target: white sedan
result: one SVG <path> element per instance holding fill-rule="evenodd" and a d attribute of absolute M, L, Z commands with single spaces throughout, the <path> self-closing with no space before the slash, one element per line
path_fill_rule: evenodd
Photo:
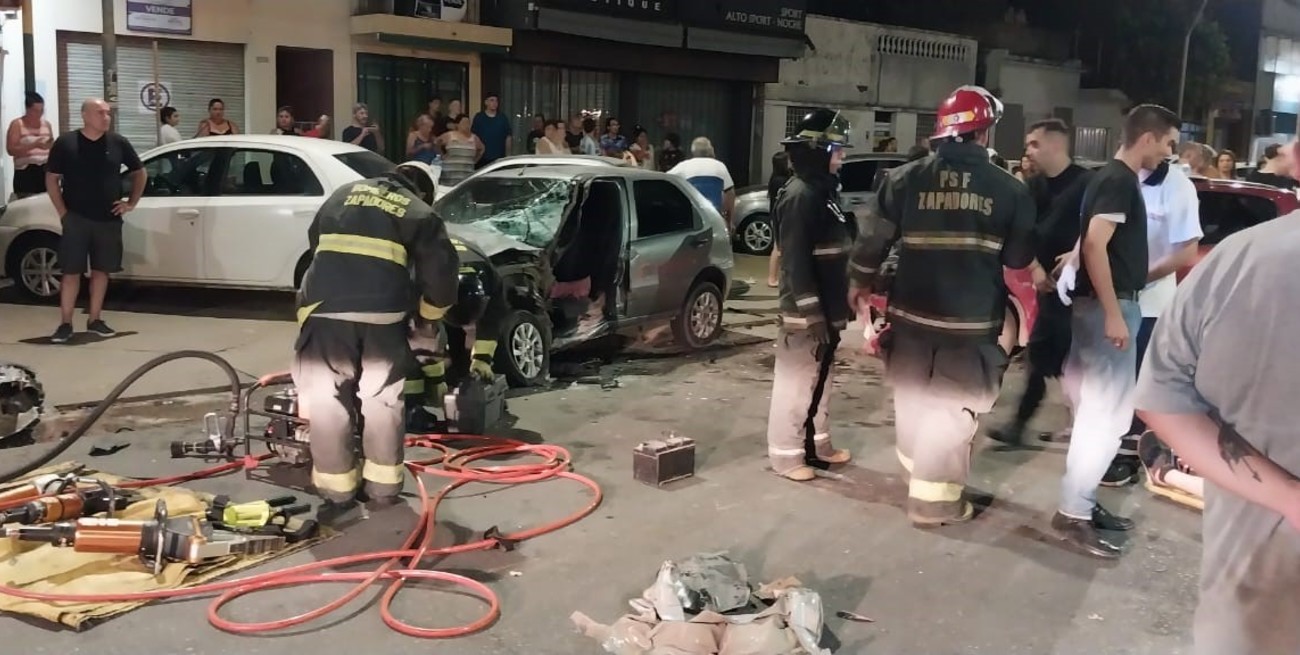
<path fill-rule="evenodd" d="M 341 185 L 390 172 L 396 165 L 382 156 L 349 143 L 304 137 L 264 135 L 235 135 L 188 140 L 151 149 L 141 156 L 149 180 L 137 208 L 125 216 L 123 272 L 118 277 L 153 284 L 282 290 L 295 290 L 309 262 L 307 230 L 319 207 Z M 57 252 L 62 225 L 47 195 L 43 194 L 11 202 L 0 216 L 0 271 L 9 276 L 21 293 L 37 300 L 57 299 L 61 275 Z"/>

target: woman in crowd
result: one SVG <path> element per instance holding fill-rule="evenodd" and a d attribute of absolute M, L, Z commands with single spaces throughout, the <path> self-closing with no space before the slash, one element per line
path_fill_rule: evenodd
<path fill-rule="evenodd" d="M 183 137 L 177 128 L 181 119 L 179 112 L 173 107 L 168 106 L 163 108 L 160 113 L 160 120 L 161 124 L 160 129 L 158 146 L 181 141 Z"/>
<path fill-rule="evenodd" d="M 632 133 L 632 142 L 624 156 L 630 157 L 629 161 L 639 167 L 648 170 L 655 170 L 655 151 L 649 140 L 647 131 L 642 126 L 636 126 Z"/>
<path fill-rule="evenodd" d="M 270 133 L 276 135 L 300 135 L 300 133 L 295 125 L 295 122 L 291 107 L 283 106 L 277 110 L 276 127 Z"/>
<path fill-rule="evenodd" d="M 430 164 L 439 156 L 437 138 L 434 134 L 434 120 L 430 114 L 422 113 L 415 119 L 415 128 L 408 136 L 406 146 L 406 155 L 408 159 Z"/>
<path fill-rule="evenodd" d="M 331 131 L 331 116 L 322 114 L 312 128 L 304 133 L 304 136 L 316 138 L 332 138 Z"/>
<path fill-rule="evenodd" d="M 11 122 L 8 129 L 6 141 L 7 152 L 14 158 L 13 193 L 15 198 L 21 198 L 45 192 L 46 166 L 54 139 L 53 129 L 49 121 L 44 119 L 44 99 L 37 92 L 26 93 L 24 114 Z"/>
<path fill-rule="evenodd" d="M 569 150 L 564 140 L 565 126 L 564 121 L 548 120 L 544 125 L 542 138 L 537 140 L 534 154 L 541 155 L 559 155 L 568 154 Z"/>
<path fill-rule="evenodd" d="M 621 157 L 624 152 L 627 151 L 629 143 L 627 138 L 621 134 L 621 123 L 616 117 L 609 117 L 606 121 L 606 130 L 599 140 L 600 149 L 605 156 L 612 157 Z"/>
<path fill-rule="evenodd" d="M 224 114 L 225 108 L 224 101 L 219 98 L 212 98 L 208 104 L 208 117 L 201 121 L 196 132 L 195 137 L 230 135 L 239 134 L 239 129 L 235 123 L 226 119 Z"/>
<path fill-rule="evenodd" d="M 439 182 L 447 186 L 453 186 L 473 174 L 476 164 L 483 155 L 485 146 L 471 130 L 471 118 L 463 114 L 453 119 L 454 128 L 443 135 L 439 143 L 444 153 L 441 177 Z"/>
<path fill-rule="evenodd" d="M 1236 179 L 1236 160 L 1235 153 L 1227 148 L 1219 152 L 1216 163 L 1216 167 L 1224 179 Z"/>

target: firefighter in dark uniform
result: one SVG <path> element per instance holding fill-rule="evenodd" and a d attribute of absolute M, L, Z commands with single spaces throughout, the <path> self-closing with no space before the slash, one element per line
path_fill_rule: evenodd
<path fill-rule="evenodd" d="M 453 373 L 469 376 L 488 383 L 494 379 L 493 363 L 500 329 L 511 309 L 506 299 L 504 281 L 486 255 L 475 245 L 457 238 L 451 238 L 460 262 L 456 301 L 440 322 L 412 320 L 410 342 L 417 370 L 408 377 L 405 385 L 407 410 L 414 431 L 426 431 L 431 420 L 424 407 L 441 408 L 448 389 L 448 364 L 452 363 Z M 451 358 L 442 347 L 441 330 L 446 332 L 446 342 Z M 468 360 L 467 372 L 453 364 Z M 466 343 L 471 332 L 474 336 L 472 345 Z"/>
<path fill-rule="evenodd" d="M 297 296 L 299 329 L 293 373 L 304 417 L 310 422 L 310 446 L 313 463 L 312 483 L 319 495 L 340 508 L 350 506 L 363 490 L 364 499 L 382 505 L 395 503 L 403 485 L 405 421 L 402 392 L 410 360 L 408 325 L 413 296 L 419 293 L 418 317 L 430 321 L 441 319 L 455 299 L 459 261 L 445 227 L 430 207 L 436 187 L 428 167 L 414 162 L 399 166 L 393 173 L 346 185 L 334 193 L 319 210 L 308 233 L 314 256 Z M 355 442 L 358 426 L 362 431 L 360 449 Z M 356 451 L 361 452 L 365 461 L 358 466 Z"/>
<path fill-rule="evenodd" d="M 962 496 L 969 471 L 971 445 L 980 415 L 990 411 L 997 397 L 1008 356 L 997 343 L 1003 325 L 1007 292 L 1002 267 L 1025 268 L 1034 260 L 1035 203 L 1024 185 L 1007 171 L 990 162 L 987 133 L 1000 119 L 1001 103 L 982 87 L 961 87 L 945 100 L 938 110 L 935 154 L 891 171 L 872 206 L 863 231 L 854 246 L 850 267 L 851 303 L 865 315 L 867 298 L 879 282 L 878 271 L 892 244 L 899 242 L 897 269 L 890 284 L 887 313 L 891 328 L 883 344 L 888 383 L 893 387 L 898 458 L 910 476 L 907 515 L 919 527 L 966 521 L 973 515 L 973 506 Z"/>
<path fill-rule="evenodd" d="M 844 213 L 838 205 L 838 171 L 849 143 L 850 123 L 836 111 L 818 108 L 803 119 L 794 134 L 782 142 L 790 157 L 793 176 L 778 194 L 772 210 L 774 221 L 781 226 L 779 247 L 781 252 L 779 292 L 782 323 L 779 332 L 767 436 L 769 460 L 774 472 L 793 481 L 813 480 L 817 469 L 850 461 L 850 452 L 833 448 L 827 422 L 834 355 L 842 332 L 853 315 L 847 300 L 848 285 L 845 272 L 853 233 L 852 216 Z"/>

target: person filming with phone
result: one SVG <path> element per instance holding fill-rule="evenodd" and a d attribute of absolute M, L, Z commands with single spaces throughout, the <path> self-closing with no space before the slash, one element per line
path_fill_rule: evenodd
<path fill-rule="evenodd" d="M 353 106 L 353 123 L 342 131 L 342 141 L 363 147 L 373 152 L 380 153 L 384 148 L 384 139 L 379 127 L 370 118 L 368 107 L 365 103 L 358 103 Z"/>

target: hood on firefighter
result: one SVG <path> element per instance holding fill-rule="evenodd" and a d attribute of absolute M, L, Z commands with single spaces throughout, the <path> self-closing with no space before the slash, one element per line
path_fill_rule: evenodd
<path fill-rule="evenodd" d="M 429 164 L 419 161 L 411 160 L 398 165 L 395 170 L 396 173 L 410 182 L 413 191 L 431 206 L 436 199 L 437 182 L 440 177 L 440 170 L 436 171 Z"/>
<path fill-rule="evenodd" d="M 44 410 L 44 390 L 31 369 L 17 364 L 0 362 L 0 441 L 29 429 L 41 418 Z"/>

